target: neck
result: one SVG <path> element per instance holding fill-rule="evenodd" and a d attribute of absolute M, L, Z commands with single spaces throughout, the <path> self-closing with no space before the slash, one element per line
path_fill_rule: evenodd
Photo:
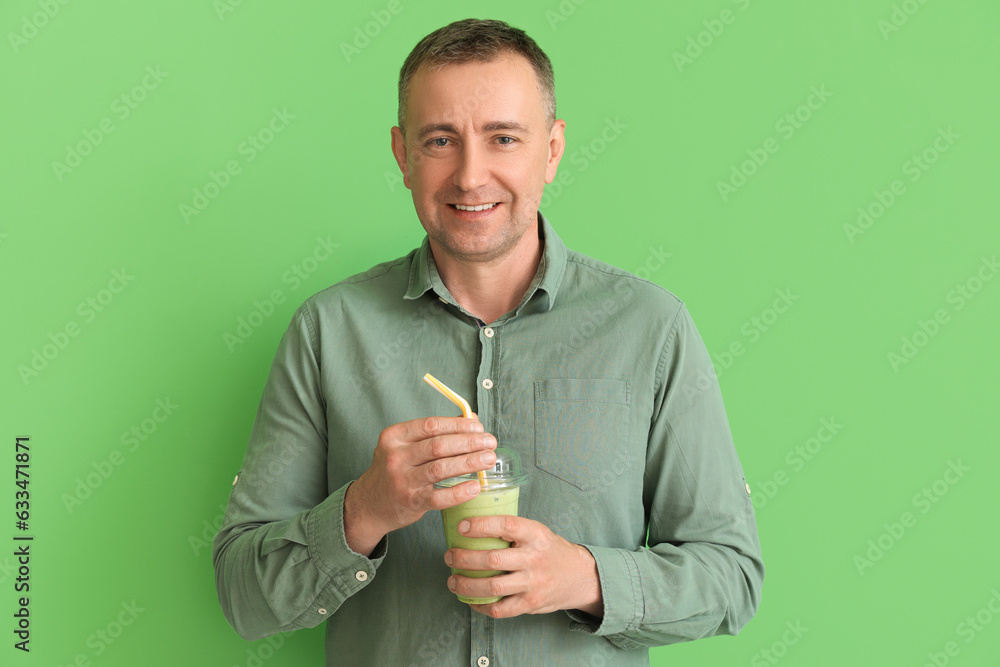
<path fill-rule="evenodd" d="M 459 260 L 446 254 L 431 240 L 431 247 L 437 268 L 443 282 L 456 301 L 466 310 L 488 324 L 517 307 L 535 275 L 542 255 L 543 245 L 539 238 L 537 224 L 526 231 L 519 243 L 505 256 L 486 262 L 470 262 Z"/>

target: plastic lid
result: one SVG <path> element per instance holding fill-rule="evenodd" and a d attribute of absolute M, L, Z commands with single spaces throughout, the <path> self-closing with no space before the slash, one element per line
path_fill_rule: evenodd
<path fill-rule="evenodd" d="M 493 467 L 484 471 L 487 481 L 487 488 L 491 487 L 502 488 L 525 485 L 527 478 L 522 467 L 520 455 L 514 450 L 506 447 L 497 447 L 495 451 L 497 458 Z M 435 487 L 450 487 L 470 480 L 475 481 L 479 479 L 477 473 L 471 473 L 451 478 L 435 483 Z"/>

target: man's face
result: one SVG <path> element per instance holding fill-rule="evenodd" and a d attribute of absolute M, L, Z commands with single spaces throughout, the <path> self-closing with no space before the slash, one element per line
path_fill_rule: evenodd
<path fill-rule="evenodd" d="M 535 225 L 544 185 L 553 181 L 564 147 L 564 121 L 558 120 L 548 129 L 544 102 L 532 65 L 519 54 L 505 54 L 488 63 L 473 62 L 430 69 L 423 67 L 412 77 L 406 110 L 406 141 L 397 126 L 392 129 L 392 148 L 407 186 L 412 192 L 416 213 L 433 244 L 449 255 L 463 261 L 491 261 L 506 257 Z M 461 210 L 458 206 L 494 205 L 485 211 Z"/>

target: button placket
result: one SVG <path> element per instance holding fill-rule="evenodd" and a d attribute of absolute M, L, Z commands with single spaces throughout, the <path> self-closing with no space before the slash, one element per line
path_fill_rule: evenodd
<path fill-rule="evenodd" d="M 470 617 L 471 647 L 470 658 L 471 664 L 478 666 L 484 664 L 488 665 L 492 662 L 489 657 L 493 652 L 495 623 L 493 618 L 473 612 Z"/>
<path fill-rule="evenodd" d="M 476 411 L 480 421 L 489 433 L 494 426 L 494 418 L 493 411 L 496 404 L 495 397 L 488 393 L 494 386 L 494 380 L 489 377 L 493 372 L 493 368 L 497 345 L 499 341 L 498 329 L 491 326 L 483 326 L 478 330 L 481 353 L 477 376 L 477 402 Z"/>

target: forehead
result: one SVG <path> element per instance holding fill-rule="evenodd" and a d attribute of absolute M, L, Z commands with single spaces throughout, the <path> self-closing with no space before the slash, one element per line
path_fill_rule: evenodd
<path fill-rule="evenodd" d="M 407 120 L 411 127 L 429 122 L 440 123 L 458 123 L 464 121 L 487 121 L 499 118 L 516 118 L 527 123 L 544 118 L 544 104 L 534 69 L 526 58 L 517 54 L 505 54 L 489 62 L 472 62 L 434 67 L 422 66 L 411 79 L 407 108 Z"/>

